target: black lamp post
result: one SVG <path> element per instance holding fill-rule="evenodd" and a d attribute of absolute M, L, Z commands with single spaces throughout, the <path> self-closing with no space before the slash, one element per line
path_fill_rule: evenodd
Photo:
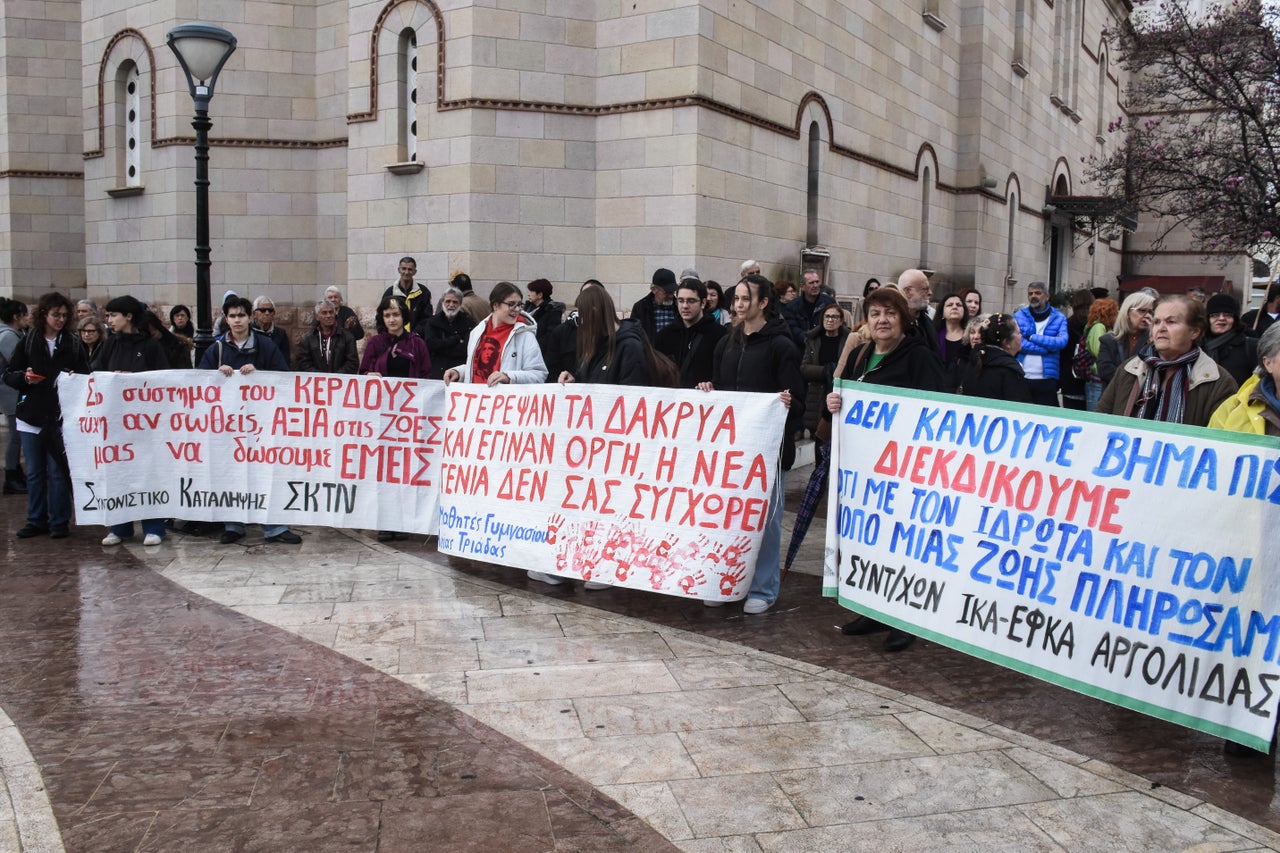
<path fill-rule="evenodd" d="M 184 72 L 196 108 L 192 125 L 196 132 L 195 153 L 196 222 L 196 318 L 195 355 L 197 364 L 213 341 L 212 328 L 208 195 L 208 163 L 209 157 L 208 132 L 212 125 L 208 115 L 208 109 L 218 74 L 237 46 L 236 38 L 227 30 L 209 24 L 191 23 L 178 26 L 167 33 L 167 44 L 176 56 Z"/>

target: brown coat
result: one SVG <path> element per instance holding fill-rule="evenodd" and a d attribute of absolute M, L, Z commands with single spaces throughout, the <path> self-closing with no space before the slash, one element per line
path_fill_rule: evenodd
<path fill-rule="evenodd" d="M 1209 356 L 1202 351 L 1191 368 L 1190 385 L 1183 424 L 1205 427 L 1216 408 L 1237 390 L 1236 381 Z M 1132 415 L 1137 396 L 1148 369 L 1144 361 L 1137 355 L 1122 364 L 1100 398 L 1096 412 L 1126 416 Z"/>

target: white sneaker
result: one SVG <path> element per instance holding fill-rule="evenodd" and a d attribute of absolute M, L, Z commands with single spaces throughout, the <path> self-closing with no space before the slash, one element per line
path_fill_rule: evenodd
<path fill-rule="evenodd" d="M 105 537 L 103 538 L 101 544 L 104 546 L 114 546 L 119 544 L 123 541 L 121 537 L 114 533 L 110 533 Z"/>
<path fill-rule="evenodd" d="M 772 607 L 774 602 L 759 598 L 748 598 L 744 606 L 744 613 L 752 615 L 763 613 Z"/>
<path fill-rule="evenodd" d="M 143 546 L 158 546 L 163 542 L 162 537 L 153 533 L 145 535 L 143 542 Z"/>
<path fill-rule="evenodd" d="M 606 582 L 596 581 L 588 581 L 583 584 L 586 590 L 601 590 L 610 588 L 612 585 Z"/>
<path fill-rule="evenodd" d="M 527 577 L 532 580 L 551 585 L 560 585 L 566 583 L 566 579 L 544 573 L 531 570 L 527 572 Z"/>
<path fill-rule="evenodd" d="M 704 607 L 711 608 L 718 608 L 723 606 L 728 602 L 717 600 L 711 600 L 703 600 Z"/>

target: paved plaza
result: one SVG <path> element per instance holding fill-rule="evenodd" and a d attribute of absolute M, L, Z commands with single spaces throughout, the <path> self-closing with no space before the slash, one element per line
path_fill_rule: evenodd
<path fill-rule="evenodd" d="M 848 613 L 819 596 L 820 524 L 816 524 L 776 608 L 761 616 L 631 591 L 537 585 L 520 572 L 440 556 L 421 536 L 391 548 L 364 531 L 304 529 L 302 546 L 264 546 L 255 527 L 240 546 L 174 534 L 159 548 L 101 548 L 98 528 L 75 528 L 69 541 L 16 541 L 25 499 L 3 497 L 6 544 L 0 587 L 0 851 L 413 851 L 1218 850 L 1280 849 L 1280 802 L 1274 761 L 1226 757 L 1218 740 L 1062 690 L 923 641 L 898 656 L 882 653 L 883 636 L 845 638 L 837 629 Z M 791 509 L 808 472 L 788 475 Z"/>

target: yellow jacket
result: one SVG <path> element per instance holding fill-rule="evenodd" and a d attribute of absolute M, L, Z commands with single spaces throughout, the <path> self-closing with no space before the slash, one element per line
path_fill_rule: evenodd
<path fill-rule="evenodd" d="M 1213 413 L 1209 422 L 1209 427 L 1219 429 L 1261 435 L 1280 435 L 1280 414 L 1271 409 L 1258 388 L 1260 376 L 1256 373 L 1245 381 L 1236 394 L 1224 401 Z"/>

